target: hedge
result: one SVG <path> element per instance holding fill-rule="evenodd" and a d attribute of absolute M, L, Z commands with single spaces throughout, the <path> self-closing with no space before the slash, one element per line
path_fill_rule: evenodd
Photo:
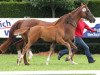
<path fill-rule="evenodd" d="M 100 46 L 99 42 L 100 44 L 99 38 L 83 38 L 83 39 L 87 44 L 90 48 L 91 53 L 94 54 L 100 54 Z M 50 45 L 53 43 L 49 43 L 42 40 L 40 40 L 36 42 L 31 48 L 33 53 L 43 52 L 48 51 L 49 51 L 50 47 Z M 7 49 L 6 53 L 13 53 L 14 54 L 15 53 L 16 55 L 17 51 L 16 46 L 14 44 L 10 45 L 11 46 Z M 56 43 L 55 52 L 59 52 L 61 50 L 66 48 L 67 47 L 57 44 Z M 84 53 L 84 50 L 81 48 L 79 48 L 77 53 L 80 54 L 80 53 Z M 4 40 L 7 40 L 5 39 L 1 39 L 0 37 L 0 43 L 3 43 Z M 18 40 L 20 39 L 16 39 L 16 41 Z M 94 44 L 97 43 L 99 44 Z"/>
<path fill-rule="evenodd" d="M 30 5 L 30 3 L 22 2 L 0 2 L 0 18 L 19 18 L 28 17 L 32 17 L 39 18 L 37 17 L 41 18 L 40 17 L 42 18 L 47 17 L 51 17 L 51 9 L 48 7 L 40 9 L 37 8 Z M 65 10 L 61 9 L 58 10 L 57 8 L 57 12 L 56 10 L 57 14 L 57 16 L 59 16 L 63 15 Z"/>
<path fill-rule="evenodd" d="M 32 16 L 33 9 L 29 3 L 17 2 L 12 3 L 14 2 L 9 3 L 11 2 L 1 2 L 0 5 L 0 11 L 1 9 L 0 13 L 0 17 L 3 18 L 15 18 L 16 17 L 17 18 L 27 16 Z"/>
<path fill-rule="evenodd" d="M 91 11 L 94 15 L 96 17 L 100 17 L 100 1 L 98 0 L 97 1 L 95 0 L 93 1 L 89 1 L 88 6 Z"/>
<path fill-rule="evenodd" d="M 21 2 L 0 2 L 0 18 L 16 18 L 31 17 L 40 18 L 41 17 L 42 18 L 47 17 L 51 17 L 51 9 L 48 7 L 40 9 L 37 8 L 32 6 L 32 5 L 29 4 L 31 3 Z M 99 12 L 100 5 L 100 1 L 89 1 L 89 2 L 88 6 L 91 11 L 94 15 L 96 17 L 100 17 L 100 10 Z M 64 14 L 69 12 L 69 10 L 65 10 L 63 9 L 57 8 L 56 13 L 56 17 L 59 17 L 63 15 Z"/>

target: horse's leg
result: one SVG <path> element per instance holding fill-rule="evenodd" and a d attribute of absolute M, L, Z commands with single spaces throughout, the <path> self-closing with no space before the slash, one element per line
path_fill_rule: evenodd
<path fill-rule="evenodd" d="M 77 49 L 77 48 L 74 44 L 74 42 L 73 44 L 71 40 L 68 40 L 68 41 L 72 48 Z"/>
<path fill-rule="evenodd" d="M 20 40 L 16 42 L 15 43 L 17 49 L 18 55 L 17 63 L 19 66 L 18 60 L 20 59 L 21 53 L 21 46 L 23 46 L 24 42 L 22 38 L 21 40 Z M 26 54 L 24 57 L 24 64 L 29 64 L 26 59 Z"/>
<path fill-rule="evenodd" d="M 50 58 L 54 51 L 55 43 L 52 43 L 50 47 L 50 52 L 46 61 L 46 65 L 48 65 L 49 64 Z"/>
<path fill-rule="evenodd" d="M 18 52 L 18 56 L 17 63 L 19 66 L 19 62 L 18 62 L 20 59 L 21 55 L 21 51 L 19 45 L 16 46 L 18 51 L 16 52 Z M 26 59 L 26 55 L 25 53 L 23 60 L 24 60 L 24 64 L 26 65 L 30 65 L 29 64 Z"/>
<path fill-rule="evenodd" d="M 15 43 L 18 55 L 17 62 L 17 64 L 19 64 L 18 61 L 19 60 L 21 55 L 21 51 L 20 47 L 21 45 L 19 44 L 22 44 L 18 41 L 19 42 Z"/>
<path fill-rule="evenodd" d="M 20 58 L 21 54 L 20 45 L 19 44 L 21 43 L 16 43 L 15 46 L 16 44 L 17 54 L 18 52 L 17 64 L 19 64 L 18 61 Z"/>
<path fill-rule="evenodd" d="M 18 63 L 19 58 L 20 59 L 21 54 L 21 50 L 17 50 L 18 56 L 17 61 L 17 65 Z"/>
<path fill-rule="evenodd" d="M 73 49 L 72 50 L 72 58 L 71 58 L 73 62 L 73 64 L 79 64 L 73 61 L 73 57 L 77 50 L 77 48 L 74 44 L 74 42 L 73 44 L 71 40 L 68 40 L 69 43 Z M 67 57 L 66 60 L 68 59 Z"/>
<path fill-rule="evenodd" d="M 19 62 L 21 55 L 21 50 L 18 50 L 18 57 L 17 62 L 18 66 L 20 63 Z M 29 63 L 27 61 L 26 56 L 26 52 L 24 56 L 23 55 L 24 59 L 23 57 L 24 63 L 25 65 L 29 65 Z"/>
<path fill-rule="evenodd" d="M 18 57 L 17 62 L 18 66 L 20 64 L 19 61 L 21 56 L 21 52 L 22 51 L 18 50 Z M 26 65 L 30 65 L 29 64 L 26 59 L 26 53 L 25 53 L 24 57 L 23 61 L 24 59 L 24 64 Z"/>
<path fill-rule="evenodd" d="M 28 56 L 28 61 L 29 63 L 31 59 L 33 55 L 33 54 L 30 48 L 27 52 Z"/>
<path fill-rule="evenodd" d="M 41 32 L 40 27 L 34 29 L 33 27 L 33 31 L 31 28 L 29 32 L 28 31 L 28 36 L 27 33 L 25 37 L 25 34 L 22 34 L 22 38 L 23 38 L 25 43 L 26 43 L 25 47 L 23 48 L 21 56 L 18 62 L 20 63 L 22 61 L 23 57 L 25 54 L 36 41 L 40 38 L 40 34 Z M 33 34 L 33 32 L 34 32 L 34 33 Z"/>
<path fill-rule="evenodd" d="M 33 44 L 38 40 L 38 36 L 37 38 L 32 38 L 31 40 L 29 36 L 28 42 L 23 49 L 22 52 L 21 56 L 18 62 L 21 63 L 22 60 L 26 52 L 29 50 L 32 45 Z"/>
<path fill-rule="evenodd" d="M 69 60 L 72 65 L 73 63 L 71 57 L 72 59 L 72 52 L 71 47 L 69 43 L 64 41 L 63 39 L 59 37 L 56 41 L 59 43 L 60 43 L 68 48 L 69 52 L 68 59 Z"/>
<path fill-rule="evenodd" d="M 24 61 L 25 66 L 26 65 L 30 65 L 28 61 L 27 63 L 26 54 L 25 52 L 23 59 Z"/>

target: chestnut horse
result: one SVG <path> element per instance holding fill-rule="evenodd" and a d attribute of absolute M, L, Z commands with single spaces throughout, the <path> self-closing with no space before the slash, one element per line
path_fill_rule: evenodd
<path fill-rule="evenodd" d="M 50 25 L 52 26 L 40 26 L 40 25 L 32 27 L 33 28 L 23 28 L 15 31 L 14 34 L 15 35 L 19 34 L 20 35 L 21 35 L 23 39 L 26 44 L 24 48 L 23 49 L 22 53 L 19 60 L 18 59 L 18 63 L 19 65 L 22 59 L 25 54 L 29 49 L 37 40 L 41 38 L 42 39 L 45 41 L 51 42 L 55 42 L 65 46 L 68 48 L 69 52 L 69 54 L 68 58 L 72 64 L 73 62 L 72 58 L 73 54 L 72 56 L 71 46 L 76 49 L 78 48 L 70 41 L 74 38 L 74 36 L 75 30 L 77 26 L 78 21 L 82 18 L 84 18 L 90 21 L 91 22 L 95 22 L 95 18 L 94 17 L 91 13 L 87 6 L 88 5 L 82 4 L 81 5 L 81 6 L 71 12 L 72 13 L 66 14 L 63 16 L 57 21 L 53 24 Z M 28 35 L 26 34 L 28 33 Z M 27 35 L 27 38 L 26 36 Z"/>
<path fill-rule="evenodd" d="M 10 30 L 9 34 L 9 38 L 2 44 L 1 43 L 0 50 L 3 54 L 4 52 L 5 54 L 5 52 L 7 49 L 12 43 L 13 41 L 14 43 L 15 36 L 13 34 L 15 29 L 16 30 L 20 28 L 28 27 L 32 27 L 38 25 L 46 25 L 47 26 L 55 22 L 47 22 L 39 20 L 33 19 L 27 19 L 25 20 L 19 20 L 15 23 L 13 24 Z"/>
<path fill-rule="evenodd" d="M 43 25 L 48 26 L 55 23 L 56 22 L 47 22 L 35 19 L 27 19 L 25 20 L 19 20 L 13 24 L 11 28 L 9 33 L 9 37 L 4 43 L 0 45 L 0 53 L 5 53 L 5 52 L 8 48 L 10 45 L 15 44 L 17 49 L 18 54 L 18 58 L 19 57 L 21 53 L 20 48 L 20 47 L 18 46 L 23 45 L 23 39 L 20 40 L 15 43 L 15 39 L 16 37 L 14 35 L 14 31 L 21 28 L 32 27 L 38 25 Z M 26 54 L 24 57 L 24 63 L 27 64 L 29 63 L 26 61 Z M 32 54 L 29 50 L 29 56 L 30 54 L 29 58 L 31 58 Z M 51 48 L 50 47 L 50 49 L 51 49 Z"/>

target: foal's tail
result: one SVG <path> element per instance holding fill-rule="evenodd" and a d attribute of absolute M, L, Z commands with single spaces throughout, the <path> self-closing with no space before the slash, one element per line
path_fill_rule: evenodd
<path fill-rule="evenodd" d="M 26 33 L 30 28 L 31 27 L 28 27 L 24 28 L 18 29 L 14 31 L 14 35 L 17 36 L 15 35 L 20 35 Z"/>
<path fill-rule="evenodd" d="M 11 44 L 11 42 L 12 44 L 15 38 L 14 33 L 15 30 L 19 29 L 20 26 L 24 20 L 20 20 L 18 21 L 15 23 L 14 23 L 9 32 L 9 36 L 7 40 L 2 44 L 0 46 L 0 50 L 3 54 Z"/>

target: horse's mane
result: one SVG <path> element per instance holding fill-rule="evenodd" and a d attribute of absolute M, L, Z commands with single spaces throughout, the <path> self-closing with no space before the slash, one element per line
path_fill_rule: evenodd
<path fill-rule="evenodd" d="M 63 18 L 68 19 L 69 19 L 71 15 L 72 14 L 77 11 L 80 7 L 77 8 L 67 14 L 64 15 L 59 18 L 54 25 L 55 25 L 60 22 L 63 20 L 61 19 L 65 19 Z"/>
<path fill-rule="evenodd" d="M 56 21 L 57 22 L 53 25 L 55 25 L 60 22 L 61 22 L 62 19 L 67 15 L 69 14 L 66 14 L 62 16 Z"/>
<path fill-rule="evenodd" d="M 77 12 L 75 11 L 79 10 L 80 7 L 77 8 L 70 12 L 72 13 Z"/>

